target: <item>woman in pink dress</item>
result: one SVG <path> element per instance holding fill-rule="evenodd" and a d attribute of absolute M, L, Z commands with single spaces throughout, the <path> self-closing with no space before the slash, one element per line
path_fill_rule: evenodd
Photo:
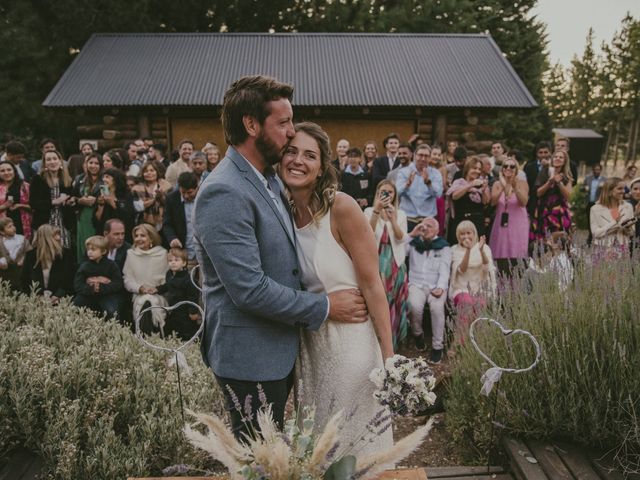
<path fill-rule="evenodd" d="M 518 163 L 510 156 L 502 166 L 499 180 L 494 183 L 491 192 L 491 204 L 497 208 L 491 232 L 489 245 L 494 259 L 496 259 L 499 273 L 510 277 L 519 262 L 523 262 L 528 257 L 529 221 L 526 208 L 529 188 L 526 181 L 518 177 Z"/>

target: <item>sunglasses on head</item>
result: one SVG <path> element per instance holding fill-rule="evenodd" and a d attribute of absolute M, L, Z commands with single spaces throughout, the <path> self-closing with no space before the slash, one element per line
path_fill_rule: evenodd
<path fill-rule="evenodd" d="M 516 165 L 512 164 L 506 164 L 501 168 L 506 169 L 516 169 L 517 167 Z"/>

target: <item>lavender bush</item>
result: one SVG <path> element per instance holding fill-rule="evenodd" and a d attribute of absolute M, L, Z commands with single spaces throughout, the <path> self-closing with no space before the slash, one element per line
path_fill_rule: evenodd
<path fill-rule="evenodd" d="M 168 464 L 187 463 L 203 468 L 211 466 L 211 461 L 187 442 L 181 433 L 182 421 L 176 381 L 176 368 L 167 365 L 167 355 L 143 348 L 128 330 L 112 322 L 107 322 L 66 303 L 53 308 L 37 297 L 12 297 L 3 285 L 0 289 L 0 432 L 0 458 L 6 456 L 15 445 L 23 445 L 41 454 L 45 461 L 46 479 L 118 479 L 159 474 Z M 181 376 L 183 396 L 187 407 L 223 412 L 222 395 L 202 361 L 197 347 L 191 347 L 186 353 L 193 374 Z"/>
<path fill-rule="evenodd" d="M 635 435 L 635 445 L 629 445 L 629 432 L 639 432 L 638 417 L 631 412 L 640 412 L 640 262 L 637 255 L 633 260 L 611 258 L 584 251 L 577 263 L 574 283 L 560 293 L 554 273 L 526 277 L 502 293 L 494 304 L 488 306 L 486 314 L 501 321 L 507 327 L 524 329 L 533 333 L 541 343 L 543 357 L 540 364 L 534 371 L 521 375 L 503 375 L 499 388 L 496 421 L 504 434 L 529 436 L 538 438 L 559 437 L 587 446 L 615 448 L 624 443 L 630 451 L 640 451 L 640 436 Z M 477 447 L 478 453 L 486 454 L 489 438 L 490 414 L 495 392 L 488 398 L 479 395 L 481 374 L 489 367 L 467 342 L 459 348 L 459 353 L 454 360 L 454 369 L 446 403 L 449 426 L 457 440 Z M 501 366 L 528 366 L 534 357 L 533 347 L 523 339 L 514 338 L 510 344 L 495 330 L 488 327 L 478 331 L 479 343 L 485 352 Z"/>

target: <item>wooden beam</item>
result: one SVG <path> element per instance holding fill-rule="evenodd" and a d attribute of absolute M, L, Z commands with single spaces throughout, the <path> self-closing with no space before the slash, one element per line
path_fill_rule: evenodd
<path fill-rule="evenodd" d="M 573 477 L 571 473 L 566 467 L 559 456 L 549 444 L 538 440 L 527 440 L 527 445 L 529 446 L 535 457 L 546 474 L 550 479 L 557 480 L 573 480 Z"/>
<path fill-rule="evenodd" d="M 447 116 L 443 114 L 441 115 L 437 115 L 435 119 L 435 126 L 434 141 L 439 144 L 445 145 L 447 140 Z"/>
<path fill-rule="evenodd" d="M 501 473 L 505 472 L 503 466 L 492 466 L 488 468 L 485 466 L 451 466 L 449 467 L 426 467 L 427 477 L 432 480 L 437 478 L 458 477 L 485 475 Z"/>
<path fill-rule="evenodd" d="M 547 476 L 538 463 L 535 457 L 526 444 L 519 440 L 514 438 L 506 437 L 503 441 L 503 446 L 510 460 L 512 471 L 518 480 L 548 480 Z M 531 463 L 527 458 L 533 458 L 536 463 Z"/>
<path fill-rule="evenodd" d="M 148 115 L 139 115 L 138 118 L 138 130 L 140 137 L 144 138 L 150 136 L 150 123 Z"/>

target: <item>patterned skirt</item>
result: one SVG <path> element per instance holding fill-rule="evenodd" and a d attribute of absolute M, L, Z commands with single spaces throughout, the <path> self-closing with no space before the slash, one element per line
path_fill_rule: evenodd
<path fill-rule="evenodd" d="M 408 301 L 408 282 L 407 269 L 405 264 L 397 265 L 394 256 L 389 234 L 385 225 L 379 245 L 379 267 L 385 290 L 389 307 L 392 337 L 394 350 L 397 351 L 398 344 L 404 340 L 408 333 L 409 323 L 408 314 L 409 310 Z"/>
<path fill-rule="evenodd" d="M 563 232 L 570 233 L 572 222 L 572 217 L 570 209 L 566 200 L 559 194 L 553 193 L 548 196 L 540 200 L 531 223 L 530 237 L 530 241 L 536 241 L 545 240 L 551 233 L 558 232 Z"/>

